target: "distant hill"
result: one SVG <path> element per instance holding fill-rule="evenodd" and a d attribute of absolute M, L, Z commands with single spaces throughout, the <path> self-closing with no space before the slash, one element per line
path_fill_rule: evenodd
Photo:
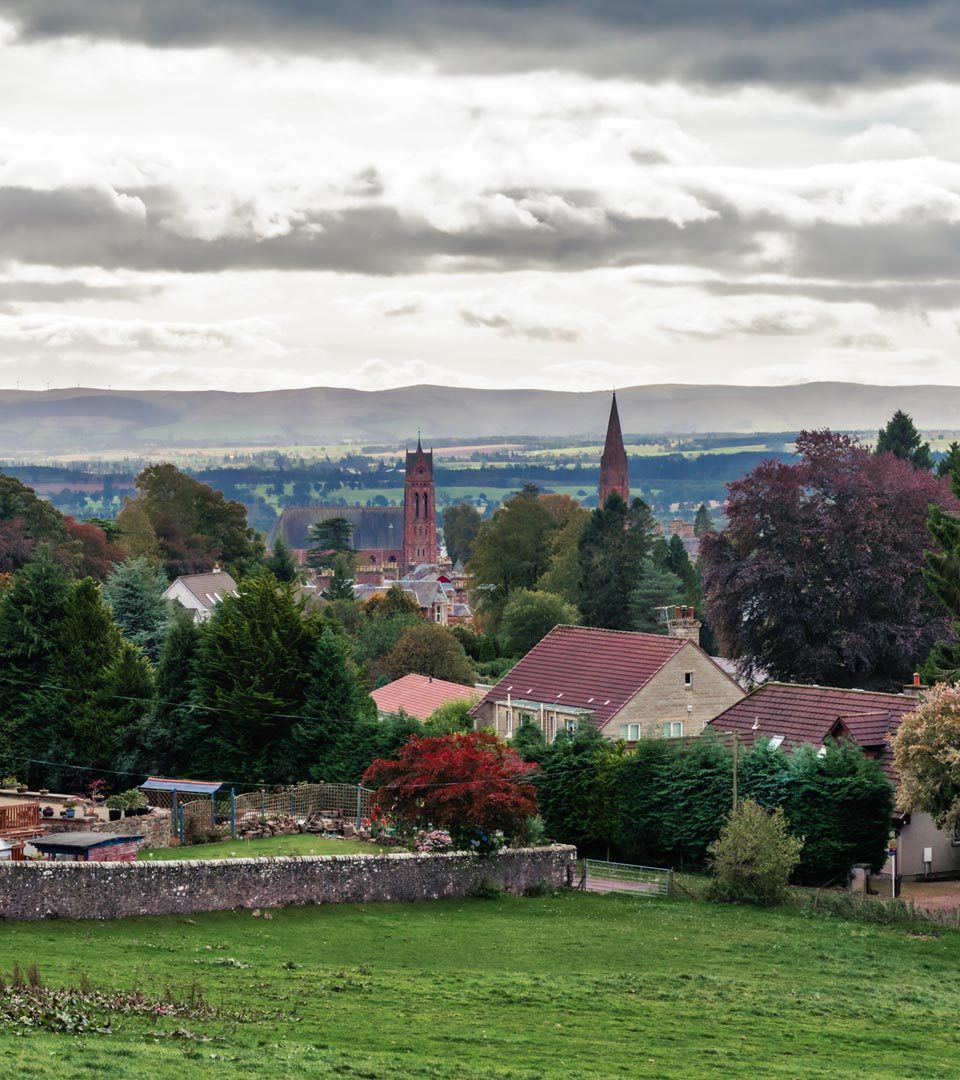
<path fill-rule="evenodd" d="M 471 389 L 424 385 L 377 391 L 321 387 L 256 393 L 213 391 L 114 391 L 78 388 L 43 391 L 0 390 L 0 456 L 128 451 L 133 454 L 179 447 L 323 444 L 354 440 L 360 443 L 393 443 L 414 437 L 418 426 L 431 443 L 450 437 L 509 436 L 603 436 L 609 407 L 609 392 Z M 660 385 L 630 387 L 617 390 L 623 429 L 628 435 L 723 432 L 776 432 L 818 427 L 852 430 L 876 430 L 899 408 L 908 411 L 922 430 L 960 429 L 960 386 L 887 387 L 846 383 L 812 383 L 779 387 Z"/>

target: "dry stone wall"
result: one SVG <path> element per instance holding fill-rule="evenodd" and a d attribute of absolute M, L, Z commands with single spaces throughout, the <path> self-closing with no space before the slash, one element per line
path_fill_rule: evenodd
<path fill-rule="evenodd" d="M 418 901 L 467 896 L 482 880 L 495 881 L 510 892 L 519 893 L 543 881 L 555 887 L 573 884 L 576 848 L 564 844 L 547 847 L 510 850 L 484 859 L 470 853 L 315 856 L 276 858 L 105 863 L 91 862 L 0 862 L 0 918 L 22 920 L 50 918 L 103 919 L 129 916 L 183 914 L 226 909 L 388 900 Z"/>

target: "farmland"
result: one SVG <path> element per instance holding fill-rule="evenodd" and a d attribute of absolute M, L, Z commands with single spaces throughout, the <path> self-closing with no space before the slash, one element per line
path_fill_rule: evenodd
<path fill-rule="evenodd" d="M 0 1041 L 2 1075 L 36 1078 L 149 1076 L 162 1080 L 202 1077 L 555 1077 L 585 1076 L 918 1077 L 954 1075 L 960 1070 L 960 1041 L 954 1021 L 960 1004 L 960 935 L 823 918 L 793 909 L 761 910 L 622 896 L 567 893 L 545 898 L 331 906 L 274 911 L 269 922 L 248 911 L 93 923 L 52 922 L 0 925 L 0 968 L 36 963 L 44 983 L 76 985 L 84 972 L 93 987 L 185 995 L 195 981 L 224 1017 L 202 1020 L 116 1016 L 111 1034 L 77 1036 L 33 1030 Z"/>

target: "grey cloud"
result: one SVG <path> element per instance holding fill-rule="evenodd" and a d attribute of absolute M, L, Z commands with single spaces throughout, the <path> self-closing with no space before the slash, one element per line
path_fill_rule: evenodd
<path fill-rule="evenodd" d="M 469 0 L 384 0 L 363 4 L 351 0 L 101 0 L 0 0 L 0 12 L 15 20 L 25 40 L 77 36 L 138 41 L 161 47 L 189 47 L 218 44 L 340 56 L 349 53 L 372 56 L 423 53 L 452 70 L 526 70 L 560 67 L 605 76 L 631 76 L 651 80 L 670 78 L 726 84 L 763 82 L 810 86 L 902 81 L 911 78 L 956 78 L 960 73 L 960 13 L 953 0 L 853 0 L 842 5 L 829 0 L 736 0 L 723 4 L 713 0 Z"/>
<path fill-rule="evenodd" d="M 491 329 L 507 337 L 521 337 L 531 340 L 570 343 L 580 340 L 580 333 L 575 329 L 567 327 L 555 327 L 539 324 L 527 324 L 503 314 L 487 315 L 467 310 L 460 310 L 459 315 L 462 322 L 469 326 Z"/>
<path fill-rule="evenodd" d="M 670 288 L 693 287 L 712 295 L 727 296 L 797 296 L 837 303 L 867 303 L 883 309 L 900 311 L 956 308 L 960 297 L 960 284 L 955 281 L 912 282 L 898 281 L 863 282 L 853 284 L 841 281 L 809 281 L 801 278 L 792 281 L 768 282 L 706 279 L 669 281 L 659 280 L 643 280 L 644 287 Z"/>
<path fill-rule="evenodd" d="M 161 286 L 121 285 L 109 285 L 99 286 L 76 280 L 50 282 L 23 280 L 0 281 L 0 312 L 16 311 L 20 305 L 62 303 L 82 301 L 102 301 L 115 300 L 132 302 L 159 294 L 162 290 Z"/>

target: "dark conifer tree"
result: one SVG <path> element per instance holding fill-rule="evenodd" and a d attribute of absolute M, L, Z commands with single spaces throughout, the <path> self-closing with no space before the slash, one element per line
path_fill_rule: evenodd
<path fill-rule="evenodd" d="M 878 439 L 875 451 L 877 454 L 890 453 L 897 457 L 910 462 L 915 468 L 929 470 L 933 466 L 929 443 L 922 443 L 920 434 L 916 428 L 911 417 L 901 410 L 897 410 L 886 426 L 878 432 Z"/>
<path fill-rule="evenodd" d="M 47 676 L 57 652 L 57 640 L 70 588 L 64 569 L 52 558 L 49 548 L 41 548 L 36 561 L 28 564 L 15 576 L 13 586 L 0 603 L 0 655 L 4 659 L 0 683 L 0 767 L 6 773 L 12 773 L 35 780 L 37 774 L 26 767 L 25 757 L 41 757 L 42 741 L 32 723 L 41 684 Z"/>
<path fill-rule="evenodd" d="M 291 582 L 297 579 L 297 568 L 292 555 L 290 549 L 281 536 L 278 535 L 274 541 L 271 555 L 265 561 L 266 566 L 280 582 Z"/>
<path fill-rule="evenodd" d="M 706 533 L 713 531 L 714 527 L 714 523 L 709 509 L 706 504 L 702 503 L 697 509 L 694 521 L 694 535 L 698 538 Z"/>
<path fill-rule="evenodd" d="M 632 630 L 635 620 L 632 598 L 642 579 L 644 562 L 649 550 L 652 521 L 649 509 L 640 499 L 633 499 L 629 508 L 617 491 L 608 496 L 605 506 L 593 511 L 578 545 L 580 607 L 583 625 L 613 629 Z"/>

